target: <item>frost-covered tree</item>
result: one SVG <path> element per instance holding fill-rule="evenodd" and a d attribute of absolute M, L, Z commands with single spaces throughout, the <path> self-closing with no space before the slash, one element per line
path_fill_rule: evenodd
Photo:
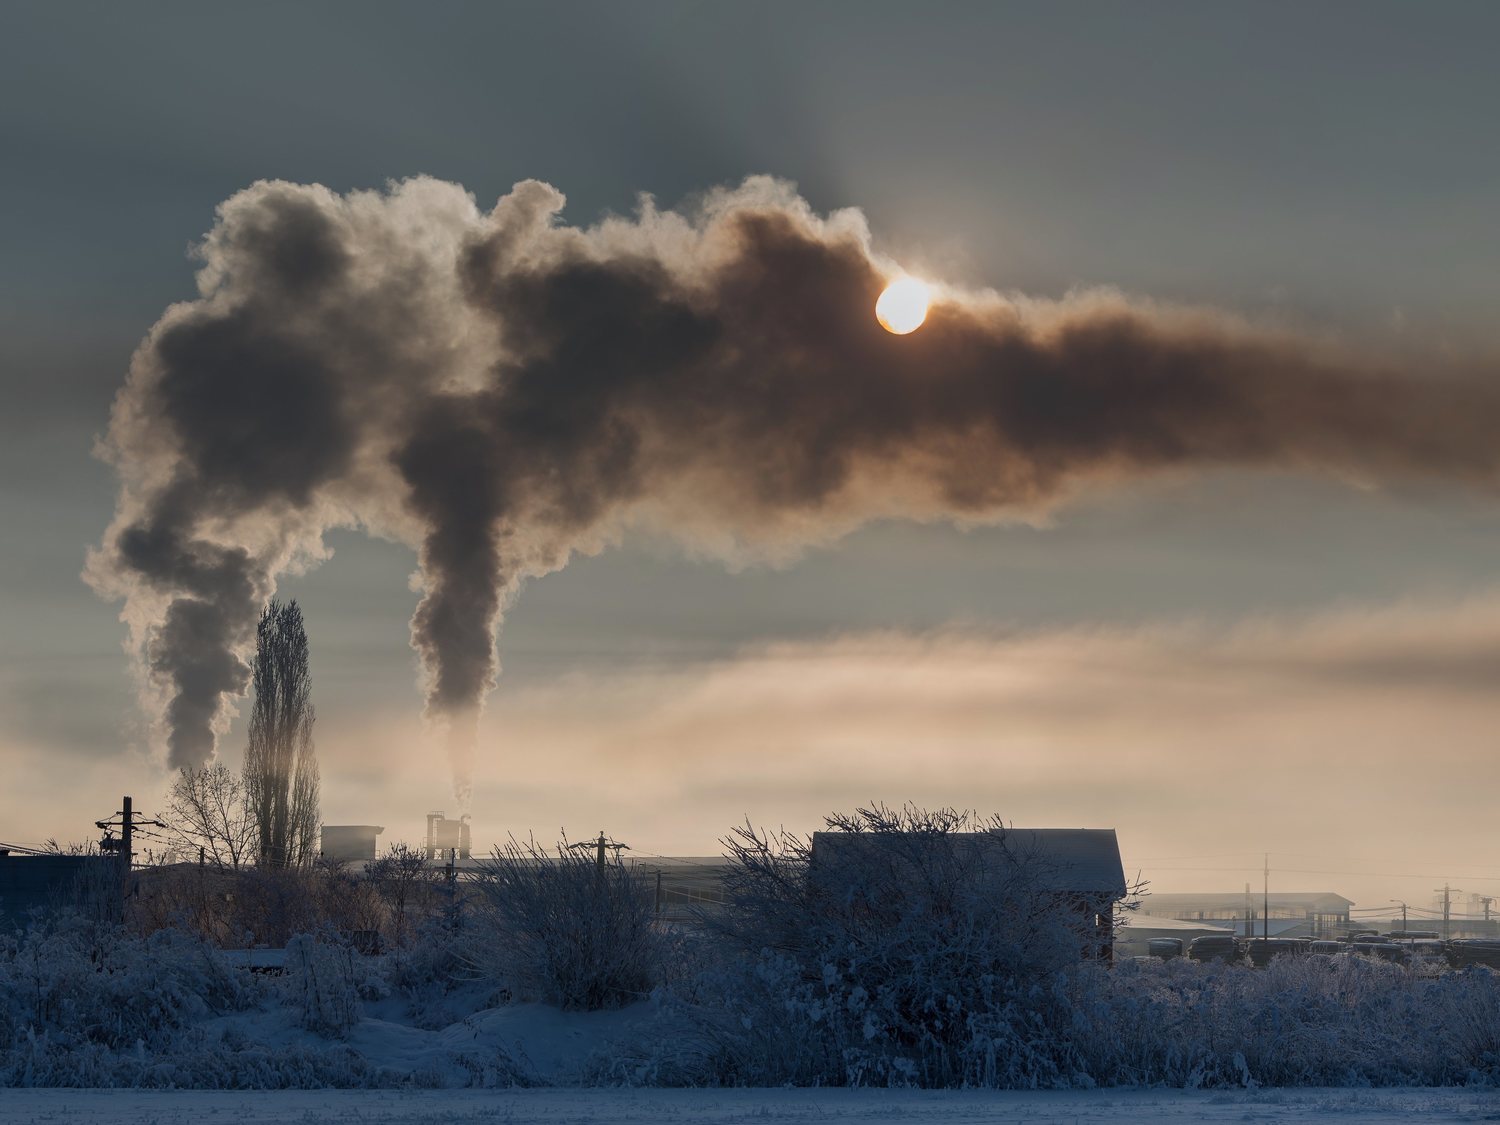
<path fill-rule="evenodd" d="M 272 600 L 263 612 L 257 627 L 257 647 L 253 667 L 254 694 L 245 762 L 245 782 L 249 804 L 255 820 L 258 858 L 262 866 L 273 868 L 307 867 L 318 857 L 319 777 L 313 742 L 314 709 L 312 705 L 309 648 L 302 611 L 295 601 L 284 603 Z"/>
<path fill-rule="evenodd" d="M 764 1063 L 727 1077 L 736 1082 L 831 1082 L 948 1085 L 982 1080 L 991 1047 L 1008 1033 L 1022 998 L 1087 954 L 1094 940 L 1092 915 L 1080 910 L 1075 896 L 1057 892 L 1057 872 L 996 819 L 954 810 L 876 807 L 826 817 L 828 831 L 811 838 L 745 826 L 724 841 L 731 864 L 725 880 L 725 908 L 703 914 L 705 926 L 741 954 L 742 977 L 731 976 L 727 1004 L 742 1016 L 724 1025 L 728 1053 Z"/>

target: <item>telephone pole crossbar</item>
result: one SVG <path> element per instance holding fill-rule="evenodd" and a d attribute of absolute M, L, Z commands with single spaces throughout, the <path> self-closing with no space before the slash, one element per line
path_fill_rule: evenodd
<path fill-rule="evenodd" d="M 581 851 L 592 848 L 596 850 L 596 862 L 598 874 L 602 877 L 606 866 L 606 851 L 610 849 L 614 850 L 617 862 L 621 850 L 631 850 L 629 845 L 610 840 L 602 829 L 597 840 L 568 844 L 569 849 Z"/>
<path fill-rule="evenodd" d="M 150 827 L 165 828 L 164 824 L 158 820 L 141 818 L 134 812 L 132 796 L 122 797 L 122 809 L 114 815 L 119 817 L 118 825 L 113 816 L 94 823 L 106 833 L 100 844 L 101 851 L 106 853 L 115 851 L 118 862 L 122 917 L 125 902 L 132 892 L 131 880 L 134 852 L 133 847 L 136 830 Z M 116 841 L 111 834 L 111 829 L 120 827 L 120 837 Z"/>

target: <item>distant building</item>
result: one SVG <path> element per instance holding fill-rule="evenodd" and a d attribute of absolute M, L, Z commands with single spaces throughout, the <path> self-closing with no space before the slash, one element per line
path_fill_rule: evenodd
<path fill-rule="evenodd" d="M 471 832 L 468 815 L 464 815 L 457 819 L 448 819 L 443 811 L 428 813 L 425 847 L 426 858 L 429 863 L 440 862 L 455 858 L 461 861 L 471 860 Z"/>
<path fill-rule="evenodd" d="M 323 825 L 321 832 L 322 859 L 334 862 L 369 862 L 375 860 L 377 853 L 377 838 L 384 830 L 384 826 L 362 825 Z"/>
<path fill-rule="evenodd" d="M 1270 936 L 1322 938 L 1340 936 L 1351 928 L 1350 911 L 1353 901 L 1331 892 L 1282 892 L 1265 895 L 1253 891 L 1180 894 L 1150 894 L 1143 899 L 1138 915 L 1204 922 L 1232 929 L 1241 935 L 1259 936 L 1264 932 Z"/>

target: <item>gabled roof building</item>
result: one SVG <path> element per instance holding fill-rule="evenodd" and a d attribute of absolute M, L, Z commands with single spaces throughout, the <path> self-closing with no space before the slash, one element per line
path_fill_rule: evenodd
<path fill-rule="evenodd" d="M 1351 925 L 1350 910 L 1354 901 L 1331 892 L 1275 892 L 1268 896 L 1256 891 L 1152 894 L 1144 898 L 1138 912 L 1143 915 L 1174 918 L 1186 921 L 1204 921 L 1234 929 L 1242 935 L 1260 935 L 1264 929 L 1271 936 L 1301 936 L 1317 938 L 1339 936 L 1347 932 Z"/>

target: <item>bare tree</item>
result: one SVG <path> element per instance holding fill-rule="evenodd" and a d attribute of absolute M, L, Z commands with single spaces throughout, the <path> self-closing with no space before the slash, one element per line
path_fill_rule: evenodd
<path fill-rule="evenodd" d="M 256 827 L 259 863 L 270 868 L 307 867 L 318 856 L 319 782 L 312 733 L 315 716 L 310 697 L 311 685 L 308 643 L 302 612 L 295 601 L 283 604 L 273 599 L 262 613 L 257 630 L 257 648 L 253 669 L 254 698 L 245 763 L 245 786 Z"/>
<path fill-rule="evenodd" d="M 169 841 L 193 858 L 200 855 L 217 870 L 237 871 L 254 857 L 257 840 L 257 823 L 247 799 L 247 787 L 244 780 L 219 762 L 199 769 L 182 769 L 169 792 L 166 813 L 162 818 Z"/>
<path fill-rule="evenodd" d="M 367 868 L 369 880 L 376 886 L 389 907 L 392 917 L 392 944 L 398 960 L 406 943 L 407 915 L 414 905 L 423 884 L 429 881 L 433 873 L 429 868 L 423 851 L 401 842 L 391 844 L 386 853 Z"/>

